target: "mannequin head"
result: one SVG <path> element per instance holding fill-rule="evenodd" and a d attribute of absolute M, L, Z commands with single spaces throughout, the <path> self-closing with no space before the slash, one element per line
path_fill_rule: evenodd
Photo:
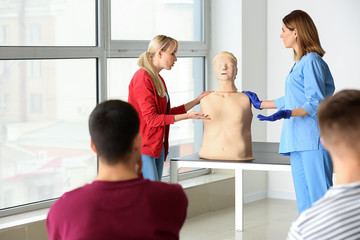
<path fill-rule="evenodd" d="M 237 72 L 237 60 L 235 56 L 231 53 L 224 51 L 214 57 L 213 62 L 214 68 L 214 72 L 217 79 L 221 81 L 232 81 L 236 78 Z"/>

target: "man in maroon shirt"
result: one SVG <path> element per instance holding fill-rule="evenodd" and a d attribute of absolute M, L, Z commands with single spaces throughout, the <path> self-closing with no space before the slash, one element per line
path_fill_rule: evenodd
<path fill-rule="evenodd" d="M 110 100 L 99 104 L 92 112 L 89 119 L 89 127 L 91 139 L 91 148 L 98 154 L 99 168 L 96 180 L 92 183 L 66 193 L 58 199 L 50 209 L 46 222 L 49 240 L 62 239 L 72 240 L 77 239 L 179 239 L 179 232 L 185 220 L 188 201 L 186 196 L 180 185 L 145 180 L 141 173 L 141 137 L 139 131 L 139 120 L 136 110 L 128 103 L 118 100 Z"/>

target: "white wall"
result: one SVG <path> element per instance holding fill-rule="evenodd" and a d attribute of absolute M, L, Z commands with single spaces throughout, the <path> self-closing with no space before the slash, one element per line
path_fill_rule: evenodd
<path fill-rule="evenodd" d="M 267 45 L 266 41 L 267 35 L 267 0 L 243 0 L 242 19 L 242 75 L 241 75 L 243 90 L 249 90 L 255 92 L 260 96 L 266 96 L 267 90 L 267 78 L 266 74 L 267 64 Z M 266 123 L 258 121 L 256 116 L 260 113 L 260 110 L 253 108 L 252 135 L 252 140 L 258 142 L 262 141 L 262 142 L 266 141 Z"/>
<path fill-rule="evenodd" d="M 211 0 L 211 13 L 210 17 L 211 23 L 210 38 L 211 36 L 210 42 L 211 46 L 210 48 L 209 65 L 210 77 L 209 90 L 215 90 L 217 86 L 217 82 L 213 72 L 212 60 L 219 52 L 224 51 L 228 51 L 234 54 L 238 61 L 238 74 L 236 79 L 235 84 L 239 91 L 242 89 L 241 77 L 242 55 L 242 47 L 241 49 L 242 41 L 242 13 L 242 2 L 238 0 Z"/>

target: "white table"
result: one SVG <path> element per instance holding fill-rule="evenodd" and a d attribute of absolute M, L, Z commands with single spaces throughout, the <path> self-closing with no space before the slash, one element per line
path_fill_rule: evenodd
<path fill-rule="evenodd" d="M 255 160 L 239 162 L 219 160 L 209 160 L 201 159 L 197 154 L 197 153 L 185 156 L 170 159 L 170 183 L 178 183 L 178 170 L 183 167 L 205 168 L 226 169 L 235 169 L 235 229 L 239 231 L 243 231 L 243 171 L 246 170 L 269 171 L 291 171 L 290 158 L 286 156 L 277 153 L 278 147 L 278 143 L 262 143 L 253 143 L 253 153 Z"/>

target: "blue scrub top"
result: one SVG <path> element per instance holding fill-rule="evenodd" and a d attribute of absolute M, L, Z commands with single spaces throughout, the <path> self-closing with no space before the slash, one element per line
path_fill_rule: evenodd
<path fill-rule="evenodd" d="M 303 108 L 310 116 L 292 117 L 288 119 L 284 119 L 280 142 L 279 153 L 287 155 L 291 152 L 298 151 L 315 150 L 319 150 L 320 135 L 317 120 L 317 111 L 319 102 L 327 96 L 331 96 L 334 92 L 335 88 L 332 76 L 328 66 L 321 56 L 315 52 L 310 52 L 301 58 L 292 68 L 286 79 L 285 86 L 285 96 L 282 97 L 275 100 L 275 105 L 279 110 L 286 109 L 292 110 L 298 108 Z"/>

